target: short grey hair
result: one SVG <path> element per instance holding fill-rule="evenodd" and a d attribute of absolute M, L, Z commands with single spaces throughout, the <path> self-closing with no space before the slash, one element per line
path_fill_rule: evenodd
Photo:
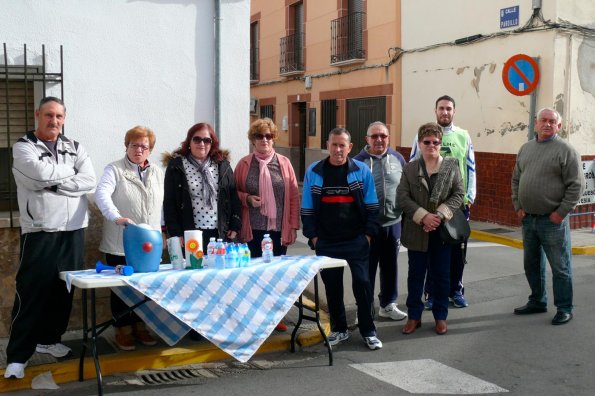
<path fill-rule="evenodd" d="M 349 144 L 350 142 L 351 144 L 351 135 L 347 129 L 338 127 L 333 129 L 329 132 L 328 138 L 327 141 L 328 143 L 330 140 L 331 135 L 334 135 L 339 136 L 343 134 L 344 134 L 347 136 Z"/>
<path fill-rule="evenodd" d="M 552 108 L 551 108 L 546 107 L 539 110 L 536 116 L 536 119 L 540 119 L 538 118 L 540 117 L 542 112 L 547 111 L 549 111 L 554 112 L 557 118 L 557 122 L 560 123 L 562 122 L 562 118 L 559 112 Z"/>
<path fill-rule="evenodd" d="M 56 97 L 50 96 L 46 96 L 48 97 L 43 97 L 40 101 L 39 105 L 38 110 L 40 110 L 42 106 L 49 102 L 54 102 L 62 106 L 65 114 L 66 112 L 66 108 L 64 103 L 63 100 L 60 99 Z"/>
<path fill-rule="evenodd" d="M 382 127 L 386 129 L 387 133 L 389 132 L 388 128 L 385 123 L 384 123 L 380 121 L 376 121 L 374 122 L 373 122 L 368 126 L 366 135 L 369 136 L 370 132 L 374 127 L 378 127 L 378 126 Z"/>

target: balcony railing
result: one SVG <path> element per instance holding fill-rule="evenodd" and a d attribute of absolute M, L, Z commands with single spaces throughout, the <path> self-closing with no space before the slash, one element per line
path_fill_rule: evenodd
<path fill-rule="evenodd" d="M 366 18 L 366 14 L 362 12 L 353 12 L 344 17 L 331 21 L 331 65 L 354 63 L 364 61 L 366 56 L 364 46 L 363 33 L 365 29 Z"/>
<path fill-rule="evenodd" d="M 259 79 L 259 51 L 258 47 L 251 47 L 250 50 L 250 81 L 258 81 Z"/>
<path fill-rule="evenodd" d="M 303 73 L 304 69 L 303 60 L 304 33 L 298 33 L 280 38 L 280 74 L 284 76 Z"/>

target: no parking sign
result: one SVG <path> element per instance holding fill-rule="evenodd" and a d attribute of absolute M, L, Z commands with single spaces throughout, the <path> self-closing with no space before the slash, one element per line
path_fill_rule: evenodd
<path fill-rule="evenodd" d="M 522 96 L 527 95 L 534 91 L 538 84 L 540 76 L 538 64 L 532 57 L 524 54 L 518 54 L 513 56 L 505 62 L 502 72 L 502 79 L 505 86 L 508 91 L 517 96 Z"/>

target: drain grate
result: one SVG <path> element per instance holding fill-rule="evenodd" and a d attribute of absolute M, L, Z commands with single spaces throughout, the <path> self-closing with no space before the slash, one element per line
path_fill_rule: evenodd
<path fill-rule="evenodd" d="M 157 385 L 170 384 L 176 382 L 206 377 L 198 370 L 188 369 L 175 369 L 177 370 L 159 371 L 143 372 L 138 374 L 138 378 L 146 385 Z"/>
<path fill-rule="evenodd" d="M 125 383 L 139 385 L 164 385 L 176 383 L 177 384 L 192 382 L 193 384 L 204 382 L 209 379 L 223 377 L 227 375 L 236 375 L 251 370 L 260 370 L 267 369 L 267 365 L 258 364 L 231 362 L 222 363 L 219 362 L 215 363 L 207 363 L 199 365 L 194 365 L 182 367 L 175 369 L 150 370 L 137 372 L 134 379 L 129 378 L 125 380 Z"/>

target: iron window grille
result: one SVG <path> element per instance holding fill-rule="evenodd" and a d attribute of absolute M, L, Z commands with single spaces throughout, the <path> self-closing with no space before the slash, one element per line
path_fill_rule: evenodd
<path fill-rule="evenodd" d="M 363 33 L 365 29 L 366 15 L 364 12 L 353 12 L 345 16 L 331 21 L 331 64 L 335 64 L 352 60 L 365 60 L 366 53 L 364 47 Z"/>
<path fill-rule="evenodd" d="M 295 34 L 289 35 L 280 39 L 280 75 L 298 73 L 303 73 L 304 69 L 303 60 L 304 33 L 297 33 Z"/>

